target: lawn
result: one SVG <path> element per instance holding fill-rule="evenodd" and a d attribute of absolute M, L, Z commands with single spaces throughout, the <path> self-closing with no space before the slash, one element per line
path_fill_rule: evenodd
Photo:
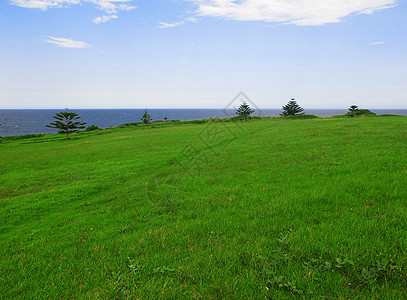
<path fill-rule="evenodd" d="M 1 299 L 23 298 L 156 299 L 202 298 L 207 299 L 397 299 L 407 298 L 407 117 L 390 117 L 319 119 L 298 119 L 266 118 L 232 122 L 213 121 L 202 124 L 182 124 L 175 126 L 135 127 L 119 128 L 72 135 L 72 140 L 66 141 L 63 135 L 53 135 L 0 142 L 0 228 L 1 248 L 0 281 Z"/>

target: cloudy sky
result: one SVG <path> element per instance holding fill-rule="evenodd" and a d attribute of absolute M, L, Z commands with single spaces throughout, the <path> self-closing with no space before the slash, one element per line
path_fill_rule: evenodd
<path fill-rule="evenodd" d="M 279 108 L 294 97 L 304 108 L 345 108 L 352 104 L 368 108 L 407 108 L 407 2 L 398 0 L 79 0 L 0 0 L 0 108 L 222 108 L 241 91 L 245 92 L 259 108 Z"/>

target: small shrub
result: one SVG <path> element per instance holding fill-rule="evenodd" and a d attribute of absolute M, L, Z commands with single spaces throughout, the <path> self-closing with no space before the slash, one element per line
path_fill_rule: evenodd
<path fill-rule="evenodd" d="M 346 113 L 345 116 L 350 117 L 362 117 L 360 116 L 368 117 L 372 117 L 377 116 L 376 114 L 367 109 L 358 109 L 358 110 L 351 112 Z"/>
<path fill-rule="evenodd" d="M 377 115 L 373 112 L 367 109 L 359 109 L 355 111 L 350 111 L 343 115 L 337 115 L 330 117 L 333 118 L 344 118 L 363 117 L 376 117 Z"/>
<path fill-rule="evenodd" d="M 303 114 L 301 115 L 296 115 L 286 116 L 282 116 L 283 118 L 290 119 L 313 119 L 322 118 L 314 115 L 309 115 Z"/>
<path fill-rule="evenodd" d="M 231 118 L 225 119 L 223 120 L 227 121 L 231 121 L 242 120 L 246 120 L 261 119 L 261 117 L 257 116 L 245 116 L 247 117 L 240 116 L 236 116 Z"/>
<path fill-rule="evenodd" d="M 3 140 L 13 140 L 26 139 L 31 138 L 42 137 L 46 134 L 27 134 L 25 135 L 9 136 L 4 137 L 0 137 L 0 141 Z"/>
<path fill-rule="evenodd" d="M 131 123 L 125 123 L 118 126 L 116 127 L 121 128 L 130 127 L 137 126 L 145 123 L 141 122 L 133 122 Z"/>
<path fill-rule="evenodd" d="M 382 115 L 378 115 L 378 117 L 405 117 L 401 115 L 389 114 L 380 114 Z"/>
<path fill-rule="evenodd" d="M 102 129 L 95 125 L 91 125 L 87 127 L 85 131 L 91 131 L 100 130 Z"/>
<path fill-rule="evenodd" d="M 207 122 L 206 120 L 189 120 L 191 121 L 187 121 L 187 123 L 196 124 L 203 124 Z"/>

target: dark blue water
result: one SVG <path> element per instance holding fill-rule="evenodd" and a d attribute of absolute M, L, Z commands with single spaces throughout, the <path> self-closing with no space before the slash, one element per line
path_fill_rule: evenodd
<path fill-rule="evenodd" d="M 47 110 L 38 109 L 36 110 L 8 110 L 0 109 L 0 136 L 7 136 L 37 133 L 56 133 L 57 129 L 47 128 L 46 125 L 54 121 L 53 117 L 56 113 L 62 111 L 53 109 Z M 85 122 L 89 125 L 96 125 L 101 128 L 105 128 L 131 122 L 139 122 L 144 110 L 142 109 L 73 109 L 69 110 L 77 113 L 82 117 L 80 121 Z M 189 120 L 211 118 L 223 118 L 234 115 L 234 110 L 229 110 L 225 111 L 221 109 L 151 109 L 147 110 L 154 120 L 162 120 L 166 117 L 170 120 Z M 347 109 L 306 109 L 305 113 L 325 117 L 347 113 Z M 382 109 L 371 110 L 378 114 L 394 114 L 407 116 L 407 109 L 390 109 L 388 110 Z M 281 109 L 262 109 L 261 112 L 258 111 L 253 114 L 264 116 L 277 116 L 281 113 Z"/>

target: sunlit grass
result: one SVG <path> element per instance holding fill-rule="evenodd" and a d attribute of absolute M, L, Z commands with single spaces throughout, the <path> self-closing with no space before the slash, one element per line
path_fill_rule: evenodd
<path fill-rule="evenodd" d="M 120 128 L 75 135 L 71 141 L 64 141 L 62 136 L 50 135 L 27 139 L 3 141 L 0 145 L 1 263 L 0 288 L 4 298 L 192 298 L 226 298 L 281 299 L 300 298 L 399 299 L 407 297 L 406 250 L 407 210 L 406 206 L 407 190 L 407 118 L 387 118 L 290 120 L 272 119 L 250 120 L 243 123 L 215 122 L 155 128 Z"/>

